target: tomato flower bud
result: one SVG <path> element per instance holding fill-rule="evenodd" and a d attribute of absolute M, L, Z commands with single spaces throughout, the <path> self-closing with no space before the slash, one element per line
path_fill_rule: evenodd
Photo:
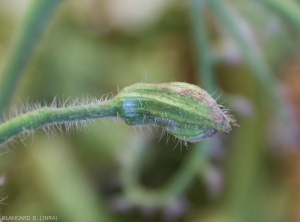
<path fill-rule="evenodd" d="M 238 126 L 235 121 L 234 117 L 228 114 L 227 110 L 218 105 L 214 99 L 204 90 L 197 86 L 188 83 L 172 82 L 174 83 L 152 84 L 134 84 L 123 89 L 113 100 L 118 113 L 118 117 L 123 119 L 127 124 L 135 126 L 148 125 L 158 125 L 179 139 L 188 142 L 196 142 L 211 137 L 217 133 L 231 132 L 231 125 Z"/>

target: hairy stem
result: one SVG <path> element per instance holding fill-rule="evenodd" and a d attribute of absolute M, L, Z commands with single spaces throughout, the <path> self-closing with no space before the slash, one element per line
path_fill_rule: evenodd
<path fill-rule="evenodd" d="M 9 104 L 16 88 L 22 73 L 28 62 L 35 47 L 43 32 L 47 22 L 50 16 L 57 6 L 63 0 L 55 0 L 47 1 L 33 0 L 29 8 L 22 23 L 16 33 L 6 59 L 3 64 L 2 77 L 0 83 L 0 119 L 1 121 L 3 111 Z"/>
<path fill-rule="evenodd" d="M 0 144 L 1 144 L 13 137 L 24 132 L 36 130 L 44 126 L 70 122 L 74 122 L 84 120 L 109 117 L 117 117 L 117 113 L 113 105 L 111 100 L 107 101 L 79 106 L 58 108 L 44 107 L 27 113 L 14 118 L 9 121 L 4 123 L 0 125 Z"/>

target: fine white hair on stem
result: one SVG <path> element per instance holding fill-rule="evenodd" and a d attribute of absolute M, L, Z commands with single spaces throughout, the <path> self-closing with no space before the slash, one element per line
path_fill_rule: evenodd
<path fill-rule="evenodd" d="M 218 101 L 218 99 L 222 96 L 222 92 L 221 90 L 220 95 L 214 100 Z"/>
<path fill-rule="evenodd" d="M 218 92 L 218 89 L 217 89 L 211 94 L 210 95 L 212 98 L 214 94 Z"/>
<path fill-rule="evenodd" d="M 3 123 L 8 122 L 14 118 L 19 116 L 33 111 L 38 110 L 44 107 L 48 107 L 53 109 L 60 108 L 71 108 L 77 106 L 82 106 L 101 102 L 106 101 L 111 97 L 113 97 L 113 93 L 109 93 L 102 96 L 100 100 L 94 97 L 88 96 L 84 96 L 80 98 L 71 99 L 73 98 L 59 99 L 56 95 L 51 102 L 47 104 L 45 101 L 39 102 L 35 100 L 30 102 L 29 98 L 25 104 L 15 105 L 11 107 L 9 111 L 3 114 Z M 67 136 L 78 130 L 82 130 L 87 132 L 89 124 L 96 121 L 93 119 L 84 119 L 82 120 L 76 120 L 69 122 L 60 122 L 43 125 L 40 128 L 47 136 L 50 139 L 56 136 L 58 132 Z M 19 135 L 11 138 L 1 144 L 1 148 L 2 147 L 6 148 L 1 150 L 8 150 L 7 146 L 8 142 L 10 145 L 18 141 L 25 145 L 28 144 L 28 137 L 32 143 L 34 139 L 33 135 L 35 130 L 31 130 L 24 127 Z M 104 119 L 101 119 L 104 124 L 109 125 Z M 4 153 L 3 151 L 0 155 Z"/>

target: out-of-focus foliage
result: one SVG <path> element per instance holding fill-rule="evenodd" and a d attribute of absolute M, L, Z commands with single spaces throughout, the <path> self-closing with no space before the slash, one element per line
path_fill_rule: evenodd
<path fill-rule="evenodd" d="M 1 182 L 0 195 L 3 199 L 0 205 L 1 216 L 27 215 L 32 216 L 48 215 L 57 216 L 59 221 L 177 221 L 195 222 L 300 221 L 300 194 L 299 190 L 300 136 L 300 65 L 299 29 L 300 3 L 295 0 L 251 0 L 172 1 L 168 0 L 92 0 L 88 1 L 64 1 L 57 9 L 45 28 L 41 39 L 23 74 L 11 105 L 18 106 L 38 100 L 50 103 L 54 97 L 79 99 L 88 95 L 99 98 L 110 91 L 109 97 L 116 94 L 118 90 L 137 82 L 158 83 L 176 81 L 184 81 L 202 86 L 217 98 L 222 94 L 218 101 L 225 106 L 230 106 L 241 128 L 227 135 L 218 135 L 213 139 L 183 147 L 171 137 L 161 135 L 160 129 L 145 130 L 131 127 L 118 120 L 97 121 L 86 130 L 75 130 L 70 136 L 57 131 L 47 135 L 40 130 L 24 141 L 18 140 L 1 149 L 0 164 Z M 0 65 L 4 61 L 15 31 L 20 26 L 29 1 L 20 0 L 0 1 Z"/>

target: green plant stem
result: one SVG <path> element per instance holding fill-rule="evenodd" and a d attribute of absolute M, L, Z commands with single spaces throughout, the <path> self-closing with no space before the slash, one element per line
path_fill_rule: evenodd
<path fill-rule="evenodd" d="M 71 107 L 59 108 L 44 107 L 27 113 L 14 118 L 0 125 L 0 144 L 5 142 L 14 136 L 19 134 L 38 129 L 42 127 L 56 124 L 81 121 L 108 117 L 117 117 L 117 113 L 112 103 L 112 100 L 91 104 Z"/>
<path fill-rule="evenodd" d="M 210 44 L 208 38 L 208 34 L 206 29 L 205 18 L 205 10 L 207 10 L 207 0 L 191 0 L 191 24 L 194 37 L 194 42 L 195 42 L 198 61 L 198 70 L 200 71 L 199 75 L 201 80 L 202 85 L 207 92 L 211 94 L 215 92 L 217 88 L 214 71 L 213 70 L 214 60 L 210 50 Z"/>
<path fill-rule="evenodd" d="M 253 47 L 249 47 L 249 44 L 246 39 L 240 31 L 238 27 L 239 27 L 235 19 L 232 14 L 233 12 L 230 13 L 227 8 L 227 5 L 225 5 L 224 0 L 210 0 L 209 3 L 211 7 L 220 20 L 228 30 L 235 41 L 239 47 L 243 55 L 259 82 L 261 86 L 267 94 L 270 102 L 273 107 L 272 107 L 278 114 L 279 118 L 283 119 L 285 115 L 284 104 L 283 100 L 280 95 L 277 89 L 278 84 L 275 78 L 273 77 L 269 68 L 262 57 L 259 52 L 256 51 Z"/>
<path fill-rule="evenodd" d="M 46 26 L 48 20 L 55 9 L 62 0 L 48 0 L 50 1 L 33 0 L 31 3 L 22 23 L 20 24 L 20 28 L 18 29 L 7 56 L 5 61 L 3 65 L 2 76 L 0 83 L 0 120 L 1 120 L 3 111 L 9 104 L 14 94 L 15 89 L 26 66 L 33 52 L 38 41 Z"/>
<path fill-rule="evenodd" d="M 279 0 L 259 0 L 260 3 L 264 3 L 267 6 L 276 11 L 283 16 L 286 20 L 292 24 L 298 29 L 300 29 L 300 6 L 296 2 L 289 0 L 283 0 L 285 1 Z"/>

